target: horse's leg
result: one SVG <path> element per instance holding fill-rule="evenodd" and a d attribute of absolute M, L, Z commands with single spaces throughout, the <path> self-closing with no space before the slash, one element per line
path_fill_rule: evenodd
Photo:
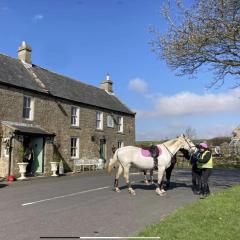
<path fill-rule="evenodd" d="M 165 190 L 162 188 L 162 182 L 165 169 L 164 167 L 158 167 L 158 179 L 156 191 L 157 194 L 162 196 L 166 194 Z"/>
<path fill-rule="evenodd" d="M 130 166 L 128 166 L 124 168 L 124 177 L 126 181 L 128 188 L 128 192 L 133 195 L 135 195 L 136 194 L 132 187 L 131 186 L 129 179 L 129 170 Z"/>
<path fill-rule="evenodd" d="M 148 179 L 147 178 L 147 170 L 143 170 L 144 176 L 144 183 L 148 185 L 149 183 Z"/>
<path fill-rule="evenodd" d="M 119 192 L 120 192 L 120 190 L 118 186 L 118 182 L 119 178 L 123 171 L 123 168 L 120 164 L 119 167 L 115 177 L 114 186 L 114 191 Z"/>
<path fill-rule="evenodd" d="M 151 169 L 150 172 L 150 180 L 151 184 L 154 184 L 153 173 L 153 169 Z"/>

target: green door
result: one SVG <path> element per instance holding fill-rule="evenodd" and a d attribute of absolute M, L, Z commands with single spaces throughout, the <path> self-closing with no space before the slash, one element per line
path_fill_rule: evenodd
<path fill-rule="evenodd" d="M 34 151 L 33 158 L 33 171 L 37 173 L 42 173 L 43 171 L 43 138 L 39 137 L 40 138 L 32 138 L 31 141 L 33 148 L 33 153 Z"/>
<path fill-rule="evenodd" d="M 104 160 L 105 163 L 106 161 L 106 139 L 100 139 L 100 158 Z"/>

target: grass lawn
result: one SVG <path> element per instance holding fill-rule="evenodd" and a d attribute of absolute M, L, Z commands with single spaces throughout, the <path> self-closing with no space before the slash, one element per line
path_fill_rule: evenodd
<path fill-rule="evenodd" d="M 158 236 L 162 240 L 211 240 L 233 240 L 240 239 L 240 184 L 220 192 L 215 193 L 209 197 L 198 201 L 192 204 L 179 209 L 162 221 L 158 223 L 147 227 L 136 236 L 142 237 L 154 237 Z"/>

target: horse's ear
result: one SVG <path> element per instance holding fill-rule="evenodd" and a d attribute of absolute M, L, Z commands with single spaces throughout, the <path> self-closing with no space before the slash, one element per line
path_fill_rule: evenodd
<path fill-rule="evenodd" d="M 185 134 L 180 135 L 185 138 L 186 137 Z"/>

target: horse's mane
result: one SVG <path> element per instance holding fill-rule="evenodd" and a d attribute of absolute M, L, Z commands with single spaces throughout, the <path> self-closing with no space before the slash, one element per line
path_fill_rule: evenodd
<path fill-rule="evenodd" d="M 172 145 L 173 145 L 179 140 L 177 139 L 171 139 L 173 140 L 169 140 L 169 141 L 158 144 L 159 145 L 164 144 L 165 145 L 169 145 L 167 146 Z"/>

